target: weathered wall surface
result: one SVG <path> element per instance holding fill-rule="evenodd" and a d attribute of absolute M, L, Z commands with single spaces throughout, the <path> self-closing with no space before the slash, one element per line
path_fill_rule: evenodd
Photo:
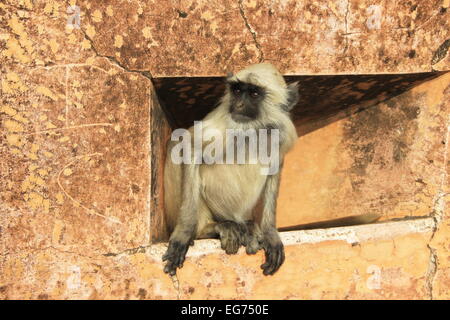
<path fill-rule="evenodd" d="M 449 44 L 444 44 L 450 37 L 448 2 L 439 0 L 414 2 L 402 1 L 333 1 L 329 3 L 289 1 L 236 0 L 232 1 L 169 1 L 162 5 L 160 1 L 78 1 L 80 7 L 86 8 L 82 17 L 85 31 L 92 41 L 99 54 L 114 57 L 129 69 L 148 70 L 155 76 L 196 75 L 222 75 L 227 72 L 261 60 L 274 62 L 285 74 L 412 72 L 430 71 L 433 64 L 435 69 L 448 69 L 448 61 L 442 61 L 448 51 L 443 48 L 437 53 L 441 45 L 448 48 Z"/>
<path fill-rule="evenodd" d="M 12 9 L 23 27 L 10 21 L 11 15 L 4 14 L 1 33 L 8 34 L 10 30 L 17 35 L 4 40 L 9 53 L 26 65 L 83 61 L 95 50 L 99 55 L 105 55 L 115 59 L 127 69 L 149 71 L 153 76 L 200 75 L 222 75 L 229 71 L 262 60 L 274 62 L 284 74 L 415 72 L 435 70 L 449 70 L 448 52 L 450 33 L 449 4 L 447 0 L 412 1 L 332 1 L 328 3 L 315 2 L 242 0 L 228 1 L 167 1 L 163 4 L 159 1 L 50 1 L 10 0 L 3 2 L 3 11 Z M 81 30 L 76 29 L 72 32 L 63 32 L 67 16 L 66 9 L 69 3 L 80 6 Z"/>
<path fill-rule="evenodd" d="M 160 258 L 165 249 L 165 245 L 155 245 L 151 247 L 128 251 L 107 257 L 100 255 L 82 255 L 54 248 L 8 255 L 3 263 L 0 297 L 11 299 L 17 298 L 38 299 L 189 299 L 423 299 L 430 298 L 433 291 L 434 265 L 430 263 L 429 241 L 432 236 L 433 219 L 423 221 L 382 225 L 375 232 L 368 226 L 330 230 L 326 232 L 306 231 L 285 233 L 282 238 L 286 245 L 287 259 L 284 266 L 272 277 L 263 276 L 259 266 L 264 260 L 261 252 L 253 256 L 247 256 L 241 250 L 238 255 L 230 256 L 223 254 L 219 244 L 210 240 L 198 241 L 191 249 L 184 266 L 177 274 L 178 279 L 174 281 L 162 273 Z M 448 288 L 447 278 L 438 285 Z"/>
<path fill-rule="evenodd" d="M 386 217 L 429 215 L 412 226 L 406 222 L 363 231 L 370 237 L 358 236 L 358 228 L 310 233 L 284 234 L 288 259 L 282 269 L 273 277 L 263 277 L 259 269 L 263 254 L 227 256 L 218 250 L 216 241 L 199 241 L 192 250 L 176 284 L 163 274 L 160 259 L 165 244 L 150 245 L 151 224 L 158 220 L 153 205 L 162 198 L 151 173 L 152 165 L 161 160 L 150 156 L 153 150 L 155 117 L 161 113 L 152 93 L 151 76 L 218 75 L 260 60 L 274 62 L 285 74 L 411 72 L 449 69 L 449 1 L 393 2 L 336 1 L 327 4 L 300 4 L 295 1 L 274 1 L 269 5 L 259 1 L 153 1 L 74 1 L 8 0 L 0 4 L 0 298 L 56 298 L 336 298 L 448 298 L 450 294 L 448 195 L 448 125 L 449 77 L 445 76 L 391 101 L 305 136 L 298 148 L 310 144 L 311 154 L 297 163 L 312 168 L 312 162 L 322 163 L 324 168 L 310 188 L 320 191 L 319 181 L 327 188 L 321 194 L 326 198 L 308 199 L 297 209 L 312 221 L 315 210 L 324 215 L 340 215 L 348 204 L 354 213 L 380 210 Z M 67 8 L 72 3 L 80 7 L 81 29 L 66 27 L 68 17 Z M 327 160 L 314 159 L 313 152 L 327 154 Z M 336 160 L 342 161 L 345 172 L 339 172 Z M 312 182 L 315 172 L 301 172 L 304 177 L 309 174 Z M 288 215 L 290 208 L 279 208 Z M 291 188 L 288 178 L 284 188 Z"/>
<path fill-rule="evenodd" d="M 2 251 L 11 254 L 20 250 L 36 250 L 57 245 L 63 245 L 76 251 L 113 251 L 148 243 L 149 231 L 148 204 L 149 184 L 148 178 L 149 126 L 149 95 L 151 88 L 150 82 L 141 76 L 124 72 L 103 59 L 97 59 L 94 65 L 79 64 L 26 69 L 9 67 L 2 78 L 1 133 L 1 183 L 0 193 L 1 201 Z"/>

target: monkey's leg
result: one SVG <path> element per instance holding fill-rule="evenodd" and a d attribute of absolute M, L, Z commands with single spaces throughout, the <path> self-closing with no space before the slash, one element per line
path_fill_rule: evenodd
<path fill-rule="evenodd" d="M 176 268 L 182 268 L 188 248 L 194 239 L 198 220 L 197 213 L 199 202 L 199 198 L 200 182 L 198 170 L 198 165 L 193 164 L 183 165 L 183 176 L 181 188 L 182 188 L 182 199 L 180 211 L 175 228 L 170 237 L 168 249 L 161 259 L 167 262 L 164 268 L 164 272 L 172 275 L 176 275 Z"/>
<path fill-rule="evenodd" d="M 245 224 L 239 223 L 232 221 L 224 221 L 216 223 L 215 230 L 219 235 L 221 243 L 221 248 L 224 249 L 227 254 L 236 254 L 240 246 L 245 244 L 247 235 L 247 227 Z"/>
<path fill-rule="evenodd" d="M 202 197 L 200 197 L 198 215 L 199 219 L 197 229 L 196 239 L 203 239 L 220 238 L 216 230 L 216 226 L 217 222 L 215 222 L 209 209 Z"/>
<path fill-rule="evenodd" d="M 263 210 L 261 224 L 261 228 L 262 246 L 265 252 L 265 262 L 261 266 L 264 275 L 272 275 L 278 270 L 283 263 L 285 259 L 284 247 L 276 228 L 275 221 L 276 202 L 278 193 L 280 176 L 280 171 L 277 174 L 268 176 L 263 192 Z"/>
<path fill-rule="evenodd" d="M 262 250 L 261 241 L 261 232 L 259 226 L 253 221 L 248 221 L 246 225 L 247 225 L 247 231 L 245 239 L 245 243 L 244 245 L 246 249 L 246 253 L 251 255 L 257 253 L 261 248 Z"/>

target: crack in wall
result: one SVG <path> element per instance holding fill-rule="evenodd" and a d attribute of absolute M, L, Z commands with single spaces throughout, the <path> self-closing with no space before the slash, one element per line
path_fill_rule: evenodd
<path fill-rule="evenodd" d="M 439 16 L 440 12 L 440 8 L 425 21 L 420 25 L 414 28 L 413 27 L 411 31 L 413 30 L 415 31 L 419 30 L 430 23 L 435 17 Z"/>
<path fill-rule="evenodd" d="M 120 68 L 126 72 L 135 73 L 139 74 L 151 81 L 153 77 L 150 71 L 146 71 L 134 69 L 130 69 L 126 67 L 119 61 L 115 58 L 116 57 L 100 54 L 94 45 L 94 41 L 90 38 L 84 30 L 80 28 L 80 30 L 83 34 L 86 40 L 87 39 L 88 40 L 90 44 L 92 49 L 98 58 L 99 57 L 108 59 L 112 64 L 113 64 Z"/>
<path fill-rule="evenodd" d="M 56 178 L 57 184 L 66 197 L 72 201 L 75 205 L 84 209 L 87 214 L 95 215 L 115 223 L 123 224 L 118 218 L 109 216 L 105 216 L 104 214 L 98 212 L 94 209 L 88 207 L 84 205 L 79 201 L 75 199 L 72 195 L 69 194 L 63 186 L 61 182 L 61 176 L 66 169 L 73 165 L 78 161 L 82 159 L 90 158 L 94 156 L 98 156 L 103 157 L 103 153 L 93 153 L 91 154 L 75 156 L 72 160 L 59 170 Z"/>
<path fill-rule="evenodd" d="M 348 30 L 348 16 L 350 8 L 350 2 L 351 1 L 347 0 L 346 7 L 346 11 L 344 19 L 344 21 L 345 35 L 344 33 L 345 44 L 343 53 L 346 54 L 347 50 L 348 50 L 349 40 L 347 36 L 348 35 L 350 34 Z"/>
<path fill-rule="evenodd" d="M 145 253 L 147 249 L 151 247 L 151 245 L 147 245 L 145 246 L 140 246 L 132 248 L 126 249 L 122 251 L 114 253 L 115 252 L 110 252 L 102 254 L 103 256 L 108 257 L 116 257 L 122 255 L 132 255 L 138 253 Z"/>
<path fill-rule="evenodd" d="M 130 256 L 139 253 L 147 253 L 151 255 L 152 255 L 152 248 L 154 248 L 154 245 L 146 245 L 144 246 L 140 246 L 133 248 L 126 249 L 120 252 L 115 253 L 113 252 L 106 253 L 102 254 L 103 256 L 108 257 L 115 257 L 113 258 L 119 257 L 123 255 L 127 255 Z M 177 293 L 177 300 L 181 300 L 181 287 L 180 282 L 177 276 L 178 275 L 170 276 L 173 286 Z"/>
<path fill-rule="evenodd" d="M 177 300 L 181 300 L 181 289 L 180 282 L 176 274 L 172 276 L 170 276 L 170 277 L 175 290 L 177 291 Z"/>
<path fill-rule="evenodd" d="M 126 67 L 119 61 L 115 58 L 116 57 L 100 54 L 94 45 L 94 41 L 87 35 L 86 31 L 82 28 L 80 27 L 79 29 L 83 34 L 86 40 L 88 40 L 90 44 L 92 49 L 98 58 L 99 57 L 105 58 L 107 59 L 113 64 L 120 68 L 126 72 L 135 73 L 137 73 L 150 80 L 150 81 L 154 78 L 149 70 L 142 70 L 130 69 Z M 69 6 L 73 5 L 69 1 L 65 1 L 65 3 Z"/>
<path fill-rule="evenodd" d="M 443 166 L 442 170 L 440 187 L 436 195 L 433 207 L 433 211 L 430 216 L 433 220 L 433 228 L 431 237 L 427 246 L 430 252 L 430 256 L 429 267 L 426 276 L 426 284 L 430 300 L 433 300 L 434 297 L 433 292 L 434 288 L 433 285 L 437 272 L 439 262 L 436 249 L 432 248 L 430 244 L 436 233 L 440 224 L 445 216 L 445 207 L 446 205 L 445 198 L 449 193 L 444 192 L 444 187 L 446 183 L 448 176 L 447 168 L 448 156 L 448 145 L 450 141 L 450 115 L 447 121 L 447 130 L 445 139 L 444 143 L 445 147 L 444 153 Z"/>
<path fill-rule="evenodd" d="M 25 250 L 11 253 L 9 252 L 4 253 L 0 253 L 0 257 L 7 257 L 5 256 L 13 257 L 21 255 L 25 255 L 30 256 L 28 255 L 33 255 L 38 252 L 50 250 L 52 250 L 65 254 L 70 254 L 89 259 L 95 259 L 95 256 L 88 255 L 82 254 L 78 252 L 67 250 L 62 249 L 64 248 L 59 248 L 52 245 L 41 248 L 34 248 L 29 250 Z"/>
<path fill-rule="evenodd" d="M 426 286 L 430 300 L 433 300 L 433 283 L 437 270 L 438 260 L 436 252 L 436 249 L 434 249 L 428 244 L 427 246 L 430 252 L 430 257 L 428 269 L 425 278 L 426 276 Z M 434 235 L 434 230 L 433 233 L 432 238 Z"/>
<path fill-rule="evenodd" d="M 263 62 L 264 60 L 264 56 L 261 45 L 260 44 L 257 38 L 257 33 L 254 29 L 249 23 L 244 10 L 243 4 L 243 0 L 239 0 L 239 2 L 238 2 L 240 14 L 242 18 L 247 29 L 251 34 L 254 42 L 259 54 L 259 62 Z"/>

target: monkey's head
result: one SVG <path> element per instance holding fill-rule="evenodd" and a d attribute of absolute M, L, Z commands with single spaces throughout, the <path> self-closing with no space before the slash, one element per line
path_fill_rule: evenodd
<path fill-rule="evenodd" d="M 227 89 L 224 99 L 228 100 L 229 112 L 233 120 L 238 123 L 246 123 L 254 121 L 262 121 L 266 122 L 281 112 L 288 113 L 298 103 L 298 91 L 297 82 L 287 85 L 282 76 L 273 65 L 266 63 L 262 63 L 249 66 L 235 74 L 229 74 L 226 79 Z"/>

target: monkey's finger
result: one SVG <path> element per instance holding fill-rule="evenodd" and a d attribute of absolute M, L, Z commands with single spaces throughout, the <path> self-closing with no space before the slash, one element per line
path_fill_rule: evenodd
<path fill-rule="evenodd" d="M 264 269 L 263 267 L 263 274 L 266 275 L 271 275 L 273 274 L 276 267 L 276 263 L 275 260 L 278 259 L 274 256 L 273 256 L 270 261 L 268 261 L 265 267 Z"/>
<path fill-rule="evenodd" d="M 270 258 L 272 259 L 267 262 L 266 261 L 265 267 L 263 269 L 263 274 L 265 275 L 269 275 L 273 274 L 274 264 L 275 264 L 273 258 Z"/>
<path fill-rule="evenodd" d="M 172 276 L 176 275 L 176 271 L 177 269 L 178 268 L 174 267 L 170 269 L 168 273 Z"/>
<path fill-rule="evenodd" d="M 164 268 L 164 272 L 169 274 L 172 276 L 176 274 L 176 269 L 182 266 L 182 263 L 181 266 L 179 265 L 179 261 L 175 261 L 169 260 L 166 264 Z"/>
<path fill-rule="evenodd" d="M 277 249 L 276 253 L 276 257 L 272 266 L 271 270 L 269 270 L 270 275 L 271 274 L 274 274 L 281 266 L 283 263 L 285 258 L 284 255 L 284 251 L 281 246 L 281 249 Z"/>
<path fill-rule="evenodd" d="M 182 267 L 185 260 L 185 253 L 182 253 L 176 257 L 175 264 L 176 266 L 181 268 Z"/>
<path fill-rule="evenodd" d="M 163 255 L 162 259 L 163 261 L 170 260 L 174 255 L 176 251 L 178 246 L 178 242 L 173 241 L 169 241 L 169 245 L 165 254 Z"/>
<path fill-rule="evenodd" d="M 278 252 L 276 246 L 273 246 L 269 245 L 265 250 L 265 254 L 266 260 L 264 264 L 260 266 L 263 270 L 263 274 L 265 275 L 269 275 L 273 274 L 275 269 L 277 268 Z"/>
<path fill-rule="evenodd" d="M 183 264 L 178 258 L 175 258 L 175 260 L 169 260 L 166 265 L 164 269 L 164 272 L 169 274 L 171 275 L 175 275 L 176 273 L 177 268 L 181 268 Z"/>
<path fill-rule="evenodd" d="M 282 247 L 281 252 L 279 263 L 279 267 L 283 264 L 285 260 L 285 256 L 284 247 Z"/>
<path fill-rule="evenodd" d="M 266 270 L 268 268 L 271 263 L 273 254 L 271 249 L 265 249 L 265 264 L 264 262 L 261 266 L 260 265 L 261 269 Z"/>
<path fill-rule="evenodd" d="M 171 255 L 170 256 L 169 252 L 166 252 L 162 257 L 162 261 L 164 261 L 168 260 Z"/>
<path fill-rule="evenodd" d="M 162 261 L 171 260 L 171 259 L 173 255 L 173 253 L 168 251 L 163 255 L 162 260 Z"/>
<path fill-rule="evenodd" d="M 265 254 L 265 261 L 261 266 L 260 265 L 261 269 L 266 269 L 268 267 L 269 263 L 269 257 L 267 251 Z"/>
<path fill-rule="evenodd" d="M 169 262 L 165 265 L 164 270 L 164 272 L 170 274 L 172 276 L 176 274 L 176 267 L 170 262 Z"/>
<path fill-rule="evenodd" d="M 176 253 L 173 258 L 172 263 L 177 267 L 181 267 L 183 264 L 185 260 L 186 251 L 182 250 L 184 251 L 178 252 Z"/>
<path fill-rule="evenodd" d="M 164 268 L 164 273 L 171 273 L 171 271 L 173 268 L 168 264 L 166 264 Z"/>
<path fill-rule="evenodd" d="M 177 241 L 169 242 L 169 246 L 167 252 L 163 255 L 162 260 L 164 261 L 168 261 L 164 269 L 164 272 L 173 275 L 176 273 L 176 269 L 182 267 L 185 260 L 186 253 L 190 243 L 184 244 Z"/>

